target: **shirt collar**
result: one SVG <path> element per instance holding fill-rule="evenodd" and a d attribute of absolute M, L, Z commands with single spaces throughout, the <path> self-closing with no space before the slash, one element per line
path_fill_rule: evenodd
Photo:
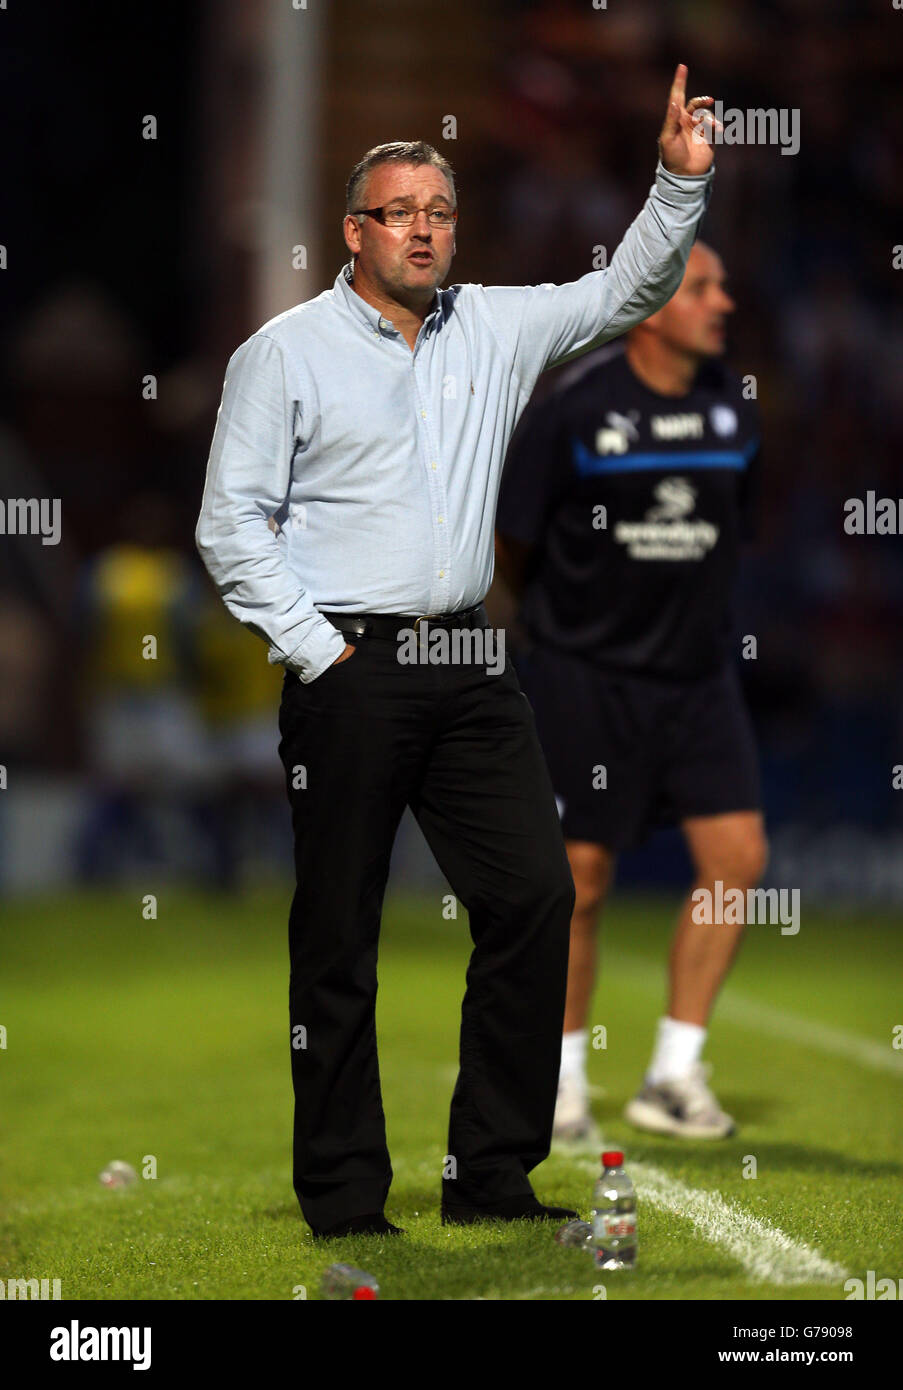
<path fill-rule="evenodd" d="M 349 311 L 359 319 L 370 330 L 380 332 L 391 322 L 382 315 L 380 311 L 363 299 L 352 287 L 353 275 L 353 261 L 349 261 L 341 270 L 335 280 L 334 287 L 337 297 L 344 302 Z M 430 330 L 442 306 L 441 292 L 437 289 L 430 309 L 424 321 L 425 326 Z"/>

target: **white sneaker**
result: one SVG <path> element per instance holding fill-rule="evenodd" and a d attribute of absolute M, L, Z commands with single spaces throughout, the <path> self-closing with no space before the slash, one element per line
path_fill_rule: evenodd
<path fill-rule="evenodd" d="M 572 1078 L 563 1078 L 559 1082 L 553 1126 L 553 1141 L 572 1143 L 590 1140 L 596 1131 L 589 1108 L 587 1090 L 584 1085 Z"/>
<path fill-rule="evenodd" d="M 656 1133 L 695 1139 L 715 1139 L 727 1137 L 735 1131 L 734 1119 L 723 1111 L 706 1083 L 711 1068 L 698 1062 L 686 1076 L 655 1085 L 646 1082 L 636 1097 L 625 1106 L 625 1119 L 636 1128 Z"/>

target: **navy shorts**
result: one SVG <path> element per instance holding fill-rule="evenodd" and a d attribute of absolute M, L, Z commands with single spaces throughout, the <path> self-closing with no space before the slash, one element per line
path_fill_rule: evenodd
<path fill-rule="evenodd" d="M 732 666 L 700 679 L 680 681 L 602 671 L 583 659 L 554 649 L 536 647 L 518 658 L 516 666 L 521 686 L 532 706 L 542 747 L 548 764 L 566 839 L 599 843 L 616 852 L 639 844 L 656 828 L 679 823 L 687 818 L 761 809 L 759 770 L 753 731 L 737 673 Z"/>

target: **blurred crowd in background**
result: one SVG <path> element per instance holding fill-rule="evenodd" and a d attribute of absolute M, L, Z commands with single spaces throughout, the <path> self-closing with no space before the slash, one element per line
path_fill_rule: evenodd
<path fill-rule="evenodd" d="M 259 326 L 248 292 L 241 205 L 212 225 L 204 199 L 207 119 L 199 96 L 215 5 L 157 18 L 132 65 L 125 28 L 99 49 L 71 15 L 49 40 L 27 23 L 3 58 L 5 86 L 29 136 L 13 149 L 0 404 L 0 497 L 61 497 L 62 543 L 45 547 L 36 536 L 0 537 L 0 757 L 12 788 L 17 777 L 69 779 L 81 800 L 68 852 L 71 874 L 91 882 L 164 861 L 227 889 L 261 865 L 290 868 L 288 811 L 276 749 L 281 668 L 268 666 L 264 644 L 229 617 L 197 558 L 193 536 L 225 363 L 240 340 Z M 690 64 L 690 93 L 711 92 L 731 108 L 799 109 L 800 152 L 784 156 L 777 145 L 739 145 L 716 151 L 716 185 L 702 236 L 722 254 L 738 309 L 731 323 L 729 362 L 755 379 L 765 429 L 757 537 L 744 564 L 736 627 L 757 636 L 757 660 L 741 663 L 762 750 L 771 836 L 785 828 L 893 836 L 903 829 L 903 792 L 893 790 L 892 767 L 902 760 L 903 549 L 897 536 L 848 536 L 843 502 L 867 493 L 903 498 L 903 332 L 893 246 L 903 240 L 900 24 L 891 5 L 784 0 L 632 0 L 597 8 L 590 0 L 497 0 L 493 31 L 505 40 L 479 59 L 493 78 L 455 142 L 441 147 L 457 171 L 461 217 L 455 278 L 521 284 L 575 279 L 593 267 L 595 247 L 613 251 L 652 183 L 656 135 L 675 61 Z M 331 190 L 322 210 L 323 274 L 299 299 L 329 286 L 346 256 L 338 234 L 342 210 Z M 441 111 L 428 130 L 386 129 L 374 84 L 375 117 L 356 132 L 358 153 L 383 139 L 423 137 L 441 146 Z M 178 136 L 140 151 L 123 130 L 143 110 Z M 422 51 L 442 64 L 444 13 L 421 14 Z M 40 41 L 43 100 L 34 92 L 32 52 Z M 373 26 L 380 7 L 357 5 Z M 156 637 L 156 658 L 145 658 L 147 635 Z"/>
<path fill-rule="evenodd" d="M 691 92 L 712 91 L 729 109 L 798 108 L 800 153 L 783 155 L 773 144 L 716 148 L 716 183 L 702 236 L 723 256 L 738 309 L 731 322 L 729 360 L 738 372 L 755 375 L 764 428 L 764 473 L 755 544 L 747 558 L 738 608 L 738 631 L 758 636 L 756 661 L 741 664 L 763 745 L 770 822 L 903 824 L 903 799 L 892 788 L 891 768 L 903 751 L 903 545 L 894 537 L 846 535 L 844 501 L 871 489 L 895 499 L 903 495 L 903 318 L 900 313 L 901 270 L 893 268 L 894 245 L 900 242 L 903 164 L 899 46 L 882 7 L 795 0 L 610 4 L 604 26 L 585 3 L 522 5 L 527 41 L 505 67 L 516 119 L 499 122 L 498 143 L 515 164 L 509 181 L 498 189 L 495 224 L 505 229 L 493 278 L 525 283 L 570 278 L 594 241 L 612 249 L 648 185 L 648 121 L 673 55 L 688 55 Z"/>

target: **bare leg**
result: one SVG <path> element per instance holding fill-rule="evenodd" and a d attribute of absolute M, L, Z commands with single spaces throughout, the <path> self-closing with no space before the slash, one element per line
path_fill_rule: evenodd
<path fill-rule="evenodd" d="M 691 919 L 692 897 L 688 897 L 683 907 L 670 951 L 668 1013 L 669 1018 L 706 1027 L 716 997 L 736 955 L 744 929 L 742 925 L 697 923 Z M 714 891 L 715 880 L 722 880 L 725 892 L 733 888 L 745 890 L 758 884 L 767 861 L 767 843 L 761 814 L 752 811 L 686 819 L 682 826 L 694 863 L 696 880 L 694 887 Z"/>
<path fill-rule="evenodd" d="M 636 1128 L 698 1140 L 726 1138 L 735 1128 L 733 1119 L 720 1108 L 698 1064 L 706 1036 L 706 1028 L 716 997 L 739 947 L 744 926 L 719 923 L 705 925 L 692 920 L 692 895 L 684 905 L 670 951 L 668 1013 L 659 1023 L 656 1044 L 642 1090 L 626 1107 L 625 1116 Z M 762 817 L 756 812 L 736 812 L 719 816 L 688 818 L 682 825 L 695 866 L 696 887 L 713 892 L 715 883 L 720 879 L 725 891 L 754 887 L 763 872 L 767 851 Z"/>
<path fill-rule="evenodd" d="M 566 848 L 576 892 L 575 905 L 571 921 L 567 992 L 563 1032 L 568 1033 L 585 1028 L 596 975 L 598 918 L 613 877 L 616 860 L 611 852 L 599 844 L 580 841 L 566 841 Z"/>
<path fill-rule="evenodd" d="M 591 1131 L 586 1082 L 587 1018 L 596 975 L 598 917 L 613 877 L 615 858 L 604 846 L 589 842 L 566 841 L 566 848 L 575 888 L 575 904 L 571 919 L 567 989 L 558 1090 L 555 1113 L 554 1134 L 557 1139 L 582 1141 L 589 1138 Z"/>

